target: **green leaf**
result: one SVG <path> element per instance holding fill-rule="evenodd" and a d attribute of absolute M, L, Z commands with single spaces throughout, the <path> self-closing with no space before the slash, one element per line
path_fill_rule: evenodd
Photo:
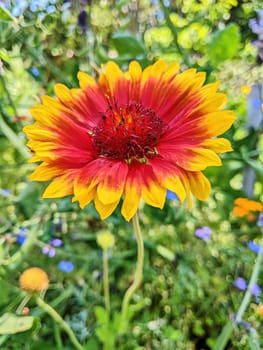
<path fill-rule="evenodd" d="M 8 303 L 9 298 L 7 297 L 10 296 L 10 290 L 9 285 L 4 279 L 0 278 L 1 294 L 0 302 L 0 306 L 4 305 L 4 304 Z"/>
<path fill-rule="evenodd" d="M 12 16 L 12 14 L 5 8 L 0 4 L 0 21 L 15 21 L 16 23 L 16 18 Z"/>
<path fill-rule="evenodd" d="M 239 49 L 240 45 L 240 34 L 238 25 L 234 24 L 230 24 L 223 29 L 218 31 L 213 35 L 211 40 L 208 46 L 208 56 L 210 61 L 213 66 L 216 66 L 226 60 L 234 57 L 237 53 Z"/>
<path fill-rule="evenodd" d="M 158 245 L 156 248 L 157 251 L 161 256 L 170 261 L 174 261 L 175 257 L 175 255 L 172 251 L 165 247 L 161 245 Z"/>
<path fill-rule="evenodd" d="M 98 322 L 102 324 L 107 324 L 108 322 L 108 316 L 106 311 L 103 307 L 99 306 L 98 305 L 95 309 L 95 314 Z"/>
<path fill-rule="evenodd" d="M 8 313 L 6 313 L 0 317 L 0 334 L 4 335 L 5 334 L 14 334 L 27 331 L 28 330 L 32 328 L 34 324 L 35 318 L 31 316 L 18 316 L 14 314 Z"/>
<path fill-rule="evenodd" d="M 232 332 L 234 328 L 233 324 L 230 320 L 230 322 L 226 323 L 219 336 L 217 340 L 214 348 L 212 349 L 215 350 L 224 350 L 231 336 Z"/>
<path fill-rule="evenodd" d="M 119 55 L 123 55 L 127 56 L 136 57 L 141 55 L 145 55 L 145 50 L 146 52 L 144 45 L 141 40 L 134 35 L 128 32 L 117 32 L 112 35 L 111 40 L 112 45 L 115 47 L 119 54 Z"/>
<path fill-rule="evenodd" d="M 1 59 L 6 62 L 10 62 L 10 58 L 8 54 L 3 50 L 0 49 L 0 59 Z"/>
<path fill-rule="evenodd" d="M 248 159 L 250 160 L 246 160 L 246 163 L 249 165 L 256 171 L 262 175 L 263 175 L 263 165 L 260 164 L 260 162 L 252 159 Z"/>

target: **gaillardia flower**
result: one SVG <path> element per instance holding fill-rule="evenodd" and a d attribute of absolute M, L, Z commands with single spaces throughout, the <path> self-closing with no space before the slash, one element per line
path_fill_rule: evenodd
<path fill-rule="evenodd" d="M 141 198 L 151 206 L 163 208 L 167 189 L 174 192 L 182 202 L 187 195 L 189 202 L 191 193 L 200 200 L 206 200 L 210 191 L 210 182 L 201 172 L 209 166 L 221 166 L 221 161 L 217 153 L 224 153 L 232 150 L 230 142 L 224 138 L 216 138 L 229 129 L 235 119 L 232 111 L 221 110 L 227 101 L 225 95 L 217 92 L 218 82 L 204 86 L 205 73 L 190 69 L 178 74 L 179 65 L 175 63 L 167 64 L 161 59 L 143 71 L 136 61 L 131 62 L 127 72 L 122 72 L 114 62 L 108 62 L 102 69 L 98 81 L 83 72 L 77 73 L 81 89 L 69 89 L 60 83 L 55 86 L 56 99 L 46 96 L 42 97 L 43 103 L 32 108 L 31 112 L 36 121 L 33 125 L 24 128 L 29 140 L 28 145 L 33 152 L 32 162 L 41 162 L 31 176 L 30 180 L 41 181 L 53 180 L 43 194 L 43 198 L 54 198 L 73 195 L 73 201 L 79 201 L 81 209 L 94 200 L 95 206 L 102 219 L 106 218 L 114 211 L 122 199 L 121 213 L 128 221 L 135 215 Z"/>

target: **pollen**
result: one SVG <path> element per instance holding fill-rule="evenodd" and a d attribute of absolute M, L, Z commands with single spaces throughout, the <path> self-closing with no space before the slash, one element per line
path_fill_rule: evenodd
<path fill-rule="evenodd" d="M 98 156 L 118 160 L 124 160 L 128 163 L 135 159 L 141 162 L 145 162 L 149 159 L 153 158 L 158 152 L 156 148 L 160 139 L 163 135 L 165 131 L 164 123 L 156 114 L 153 110 L 144 107 L 139 103 L 135 103 L 119 107 L 110 105 L 107 111 L 102 115 L 100 123 L 94 129 L 92 133 L 94 148 L 98 155 Z"/>
<path fill-rule="evenodd" d="M 21 275 L 19 281 L 20 286 L 23 290 L 31 292 L 40 292 L 47 289 L 49 284 L 49 280 L 47 275 L 45 271 L 40 268 L 36 267 L 32 267 L 24 271 Z"/>

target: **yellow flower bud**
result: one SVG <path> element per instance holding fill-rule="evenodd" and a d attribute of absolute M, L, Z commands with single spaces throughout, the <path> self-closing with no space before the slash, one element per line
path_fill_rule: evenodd
<path fill-rule="evenodd" d="M 24 271 L 21 275 L 19 281 L 20 286 L 23 290 L 31 292 L 36 292 L 36 291 L 40 292 L 47 289 L 49 284 L 49 281 L 48 276 L 45 271 L 40 268 L 36 267 L 32 267 Z"/>
<path fill-rule="evenodd" d="M 114 235 L 107 231 L 100 233 L 97 237 L 97 244 L 104 250 L 106 250 L 113 247 L 115 242 Z"/>

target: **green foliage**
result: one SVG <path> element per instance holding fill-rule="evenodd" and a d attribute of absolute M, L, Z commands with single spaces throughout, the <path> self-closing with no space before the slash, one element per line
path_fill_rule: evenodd
<path fill-rule="evenodd" d="M 216 32 L 212 37 L 210 42 L 208 46 L 208 57 L 211 63 L 215 67 L 226 60 L 234 58 L 237 54 L 241 46 L 239 29 L 238 25 L 234 24 L 230 24 L 223 29 Z"/>
<path fill-rule="evenodd" d="M 6 334 L 14 334 L 27 331 L 33 329 L 34 333 L 37 327 L 38 329 L 39 327 L 38 323 L 40 321 L 31 316 L 18 316 L 14 314 L 8 313 L 6 313 L 0 317 L 0 333 L 1 335 Z"/>

